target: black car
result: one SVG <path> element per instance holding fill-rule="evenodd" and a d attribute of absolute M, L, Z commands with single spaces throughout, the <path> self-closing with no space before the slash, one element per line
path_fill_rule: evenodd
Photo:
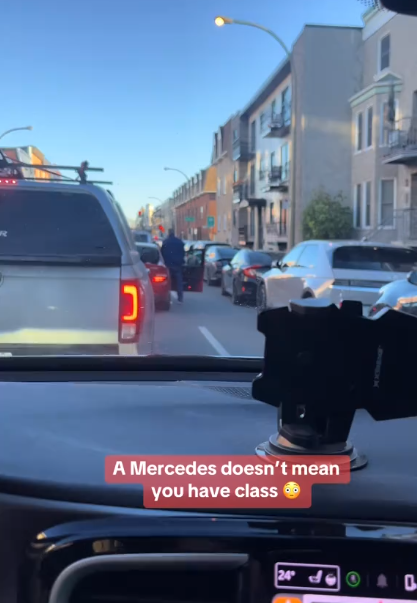
<path fill-rule="evenodd" d="M 230 263 L 230 262 L 236 254 L 238 249 L 226 246 L 220 246 L 214 245 L 206 248 L 204 260 L 204 280 L 211 286 L 221 283 L 222 268 Z"/>
<path fill-rule="evenodd" d="M 223 295 L 231 295 L 233 304 L 239 304 L 245 301 L 250 302 L 256 301 L 257 293 L 257 280 L 259 276 L 267 271 L 271 268 L 273 262 L 279 260 L 280 256 L 279 253 L 260 251 L 254 251 L 246 248 L 237 252 L 230 262 L 223 267 L 221 278 L 221 290 Z"/>

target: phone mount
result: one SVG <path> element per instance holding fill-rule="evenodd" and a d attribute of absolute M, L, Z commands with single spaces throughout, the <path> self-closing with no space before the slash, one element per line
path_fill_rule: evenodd
<path fill-rule="evenodd" d="M 417 338 L 417 321 L 415 316 L 392 310 L 383 311 L 379 318 L 365 318 L 360 302 L 343 302 L 340 309 L 326 300 L 307 299 L 291 302 L 289 307 L 263 311 L 258 317 L 258 330 L 265 336 L 264 371 L 253 381 L 252 397 L 278 408 L 278 432 L 256 448 L 256 454 L 272 462 L 276 456 L 291 455 L 347 455 L 350 471 L 366 467 L 368 460 L 348 440 L 355 413 L 359 409 L 364 409 L 377 421 L 417 416 L 417 396 L 413 392 L 412 374 L 415 369 L 415 342 Z"/>

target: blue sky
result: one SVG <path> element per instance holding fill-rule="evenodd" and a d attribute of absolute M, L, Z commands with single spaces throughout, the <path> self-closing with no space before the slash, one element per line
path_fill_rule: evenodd
<path fill-rule="evenodd" d="M 218 14 L 257 22 L 275 30 L 290 47 L 305 23 L 349 25 L 361 25 L 362 4 L 356 0 L 119 0 L 115 1 L 103 0 L 43 0 L 42 4 L 28 0 L 14 0 L 2 6 L 2 49 L 5 68 L 2 73 L 2 131 L 16 126 L 33 125 L 34 131 L 11 134 L 1 142 L 6 146 L 36 145 L 55 164 L 77 164 L 86 159 L 94 166 L 105 167 L 105 179 L 115 182 L 113 189 L 130 219 L 153 196 L 164 199 L 183 182 L 179 173 L 162 171 L 165 165 L 179 168 L 190 176 L 210 163 L 212 133 L 234 113 L 246 104 L 283 58 L 283 52 L 273 39 L 262 32 L 242 26 L 215 27 L 213 19 Z"/>

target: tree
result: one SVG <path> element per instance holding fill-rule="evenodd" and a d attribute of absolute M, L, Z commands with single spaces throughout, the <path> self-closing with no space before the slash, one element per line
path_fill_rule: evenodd
<path fill-rule="evenodd" d="M 353 218 L 351 209 L 345 204 L 345 198 L 342 193 L 332 196 L 323 190 L 315 192 L 312 200 L 303 213 L 303 234 L 304 240 L 315 239 L 339 239 L 350 238 L 352 229 Z"/>

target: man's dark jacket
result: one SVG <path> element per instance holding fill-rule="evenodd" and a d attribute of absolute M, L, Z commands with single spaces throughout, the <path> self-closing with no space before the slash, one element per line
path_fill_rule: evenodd
<path fill-rule="evenodd" d="M 184 245 L 183 241 L 173 235 L 171 235 L 163 242 L 161 252 L 164 259 L 165 263 L 168 268 L 173 267 L 178 267 L 183 265 L 185 256 Z"/>

